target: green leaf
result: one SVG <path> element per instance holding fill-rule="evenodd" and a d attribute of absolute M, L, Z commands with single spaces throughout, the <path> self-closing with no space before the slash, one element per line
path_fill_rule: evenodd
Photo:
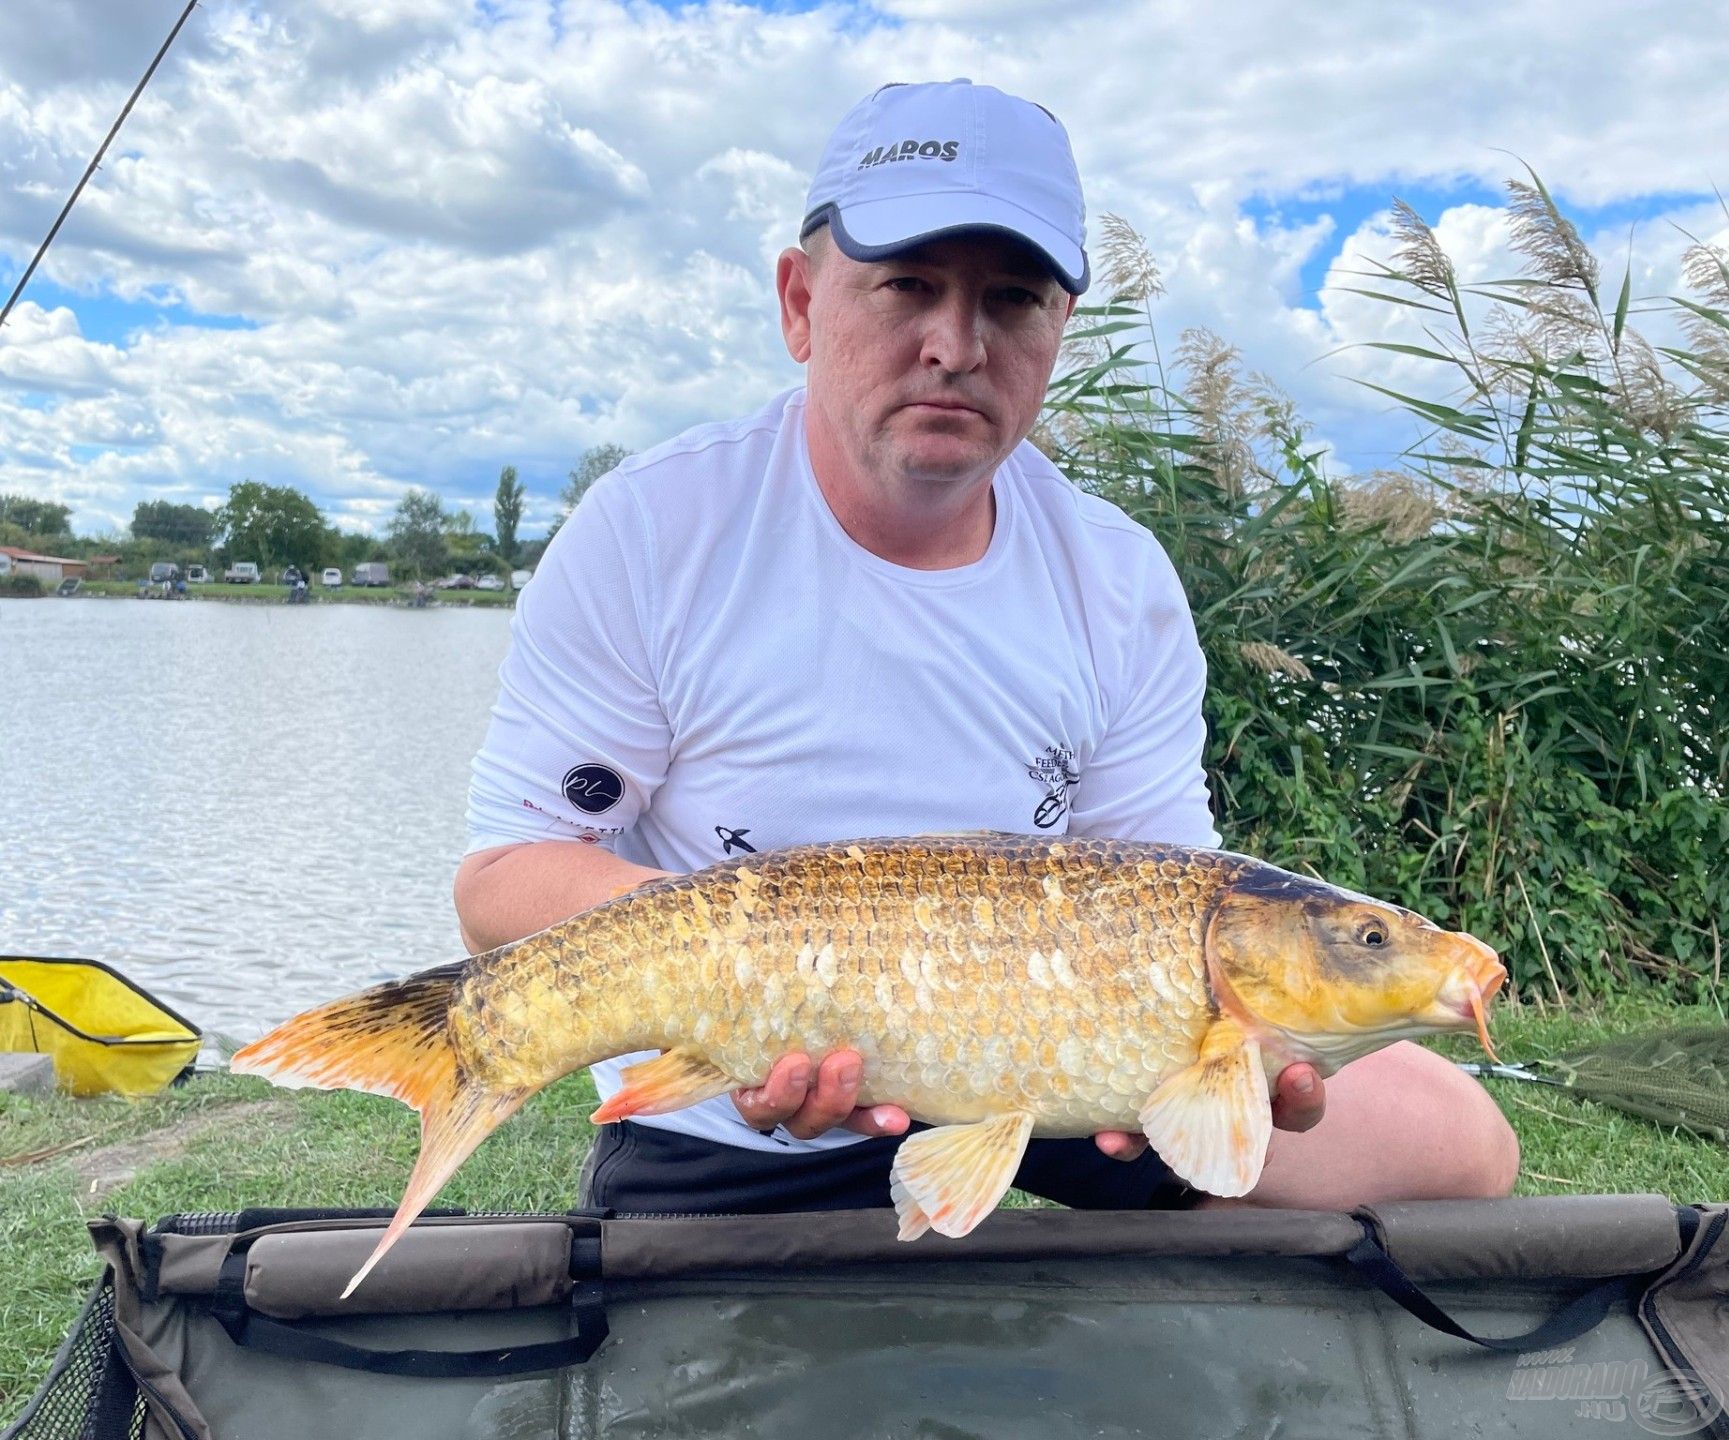
<path fill-rule="evenodd" d="M 1436 304 L 1416 301 L 1409 298 L 1388 293 L 1345 286 L 1347 287 L 1325 287 L 1330 290 L 1336 290 L 1341 293 L 1355 294 L 1389 303 L 1441 314 L 1447 313 L 1447 308 Z"/>
<path fill-rule="evenodd" d="M 1615 310 L 1612 333 L 1612 343 L 1614 350 L 1618 353 L 1625 325 L 1630 297 L 1631 272 L 1629 264 L 1625 271 Z"/>
<path fill-rule="evenodd" d="M 1390 342 L 1362 342 L 1362 348 L 1378 350 L 1409 355 L 1420 358 L 1436 360 L 1452 364 L 1460 363 L 1456 357 L 1450 354 L 1404 343 Z"/>

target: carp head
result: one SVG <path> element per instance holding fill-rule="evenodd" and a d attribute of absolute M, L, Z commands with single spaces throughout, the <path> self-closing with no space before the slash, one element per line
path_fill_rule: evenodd
<path fill-rule="evenodd" d="M 1435 1031 L 1476 1028 L 1485 1050 L 1493 1057 L 1484 1011 L 1508 973 L 1492 948 L 1466 933 L 1445 931 L 1412 911 L 1258 863 L 1227 887 L 1209 921 L 1206 940 L 1208 976 L 1221 1009 L 1260 1029 L 1276 1029 L 1297 1052 L 1331 1070 L 1393 1041 Z"/>

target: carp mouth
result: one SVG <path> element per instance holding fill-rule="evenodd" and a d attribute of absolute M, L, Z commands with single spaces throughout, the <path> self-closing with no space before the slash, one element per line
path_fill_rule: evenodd
<path fill-rule="evenodd" d="M 1460 966 L 1450 975 L 1437 996 L 1436 1005 L 1448 1014 L 1452 1025 L 1474 1025 L 1484 1050 L 1492 1060 L 1498 1060 L 1488 1033 L 1485 1005 L 1500 989 L 1507 977 L 1507 972 L 1496 951 L 1483 942 L 1468 934 L 1456 933 L 1454 938 L 1465 951 Z"/>

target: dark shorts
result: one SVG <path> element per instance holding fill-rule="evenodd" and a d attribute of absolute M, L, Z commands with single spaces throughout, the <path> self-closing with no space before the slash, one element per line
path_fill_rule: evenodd
<path fill-rule="evenodd" d="M 892 1207 L 888 1175 L 900 1138 L 874 1138 L 833 1150 L 779 1154 L 708 1141 L 654 1127 L 623 1121 L 600 1127 L 580 1180 L 581 1204 L 629 1213 L 750 1214 Z M 1100 1152 L 1091 1138 L 1031 1140 L 1014 1183 L 1020 1189 L 1075 1209 L 1186 1209 L 1201 1198 L 1149 1151 L 1130 1163 L 1111 1159 Z"/>

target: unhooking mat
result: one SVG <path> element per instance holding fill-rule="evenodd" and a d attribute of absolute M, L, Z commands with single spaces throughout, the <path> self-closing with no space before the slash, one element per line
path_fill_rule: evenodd
<path fill-rule="evenodd" d="M 273 1211 L 93 1222 L 93 1238 L 109 1264 L 44 1385 L 4 1440 L 287 1440 L 347 1436 L 400 1440 L 905 1437 L 1063 1440 L 1067 1437 L 1556 1437 L 1729 1436 L 1729 1205 L 1679 1206 L 1654 1195 L 1402 1203 L 1347 1214 L 1243 1209 L 1170 1213 L 999 1212 L 966 1239 L 897 1243 L 889 1211 L 758 1217 L 446 1216 L 420 1221 L 347 1304 L 335 1298 L 374 1243 L 385 1216 Z"/>

